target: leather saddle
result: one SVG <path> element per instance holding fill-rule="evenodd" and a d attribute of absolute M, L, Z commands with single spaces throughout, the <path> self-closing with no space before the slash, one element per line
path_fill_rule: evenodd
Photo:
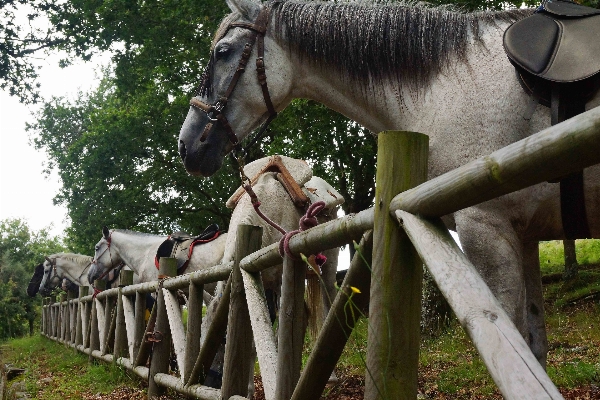
<path fill-rule="evenodd" d="M 585 104 L 597 91 L 600 85 L 600 9 L 585 7 L 568 0 L 545 0 L 533 15 L 513 23 L 504 33 L 503 43 L 505 51 L 510 61 L 515 67 L 521 86 L 537 102 L 551 108 L 551 124 L 554 125 L 585 111 Z M 564 231 L 567 239 L 588 238 L 590 234 L 585 208 L 582 171 L 560 178 L 561 210 Z"/>
<path fill-rule="evenodd" d="M 178 275 L 183 274 L 187 266 L 195 245 L 209 242 L 217 238 L 221 232 L 217 224 L 210 224 L 199 236 L 192 236 L 186 232 L 178 231 L 171 234 L 158 248 L 155 259 L 155 264 L 158 269 L 158 260 L 162 257 L 171 257 L 177 259 L 177 271 Z"/>
<path fill-rule="evenodd" d="M 568 0 L 546 0 L 532 15 L 511 25 L 504 33 L 504 49 L 509 59 L 519 73 L 524 89 L 536 98 L 542 104 L 550 107 L 552 86 L 560 87 L 561 95 L 584 103 L 597 91 L 600 80 L 600 9 L 585 7 Z"/>

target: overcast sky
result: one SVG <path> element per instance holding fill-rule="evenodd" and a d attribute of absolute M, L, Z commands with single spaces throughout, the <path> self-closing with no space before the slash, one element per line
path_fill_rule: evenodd
<path fill-rule="evenodd" d="M 43 173 L 44 152 L 35 150 L 33 146 L 29 145 L 30 140 L 25 130 L 25 123 L 34 121 L 31 113 L 37 110 L 39 106 L 27 106 L 20 104 L 17 98 L 9 96 L 6 91 L 0 91 L 0 220 L 13 217 L 26 219 L 32 229 L 37 230 L 52 225 L 51 233 L 58 236 L 68 224 L 65 208 L 53 205 L 52 200 L 60 188 L 60 183 L 56 173 L 48 178 Z M 65 96 L 73 98 L 79 89 L 86 91 L 98 84 L 95 72 L 98 68 L 100 61 L 106 62 L 108 57 L 98 58 L 96 63 L 81 63 L 62 69 L 57 66 L 60 57 L 56 55 L 39 60 L 41 91 L 44 98 L 48 99 L 52 96 Z"/>

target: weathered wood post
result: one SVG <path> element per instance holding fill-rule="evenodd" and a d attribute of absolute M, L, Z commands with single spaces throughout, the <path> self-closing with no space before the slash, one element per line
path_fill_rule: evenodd
<path fill-rule="evenodd" d="M 72 290 L 67 292 L 68 303 L 69 317 L 69 326 L 67 338 L 68 342 L 72 344 L 75 342 L 76 324 L 76 317 L 77 303 L 73 300 L 77 297 L 78 293 Z"/>
<path fill-rule="evenodd" d="M 373 236 L 371 232 L 367 232 L 363 237 L 360 244 L 360 250 L 362 257 L 356 252 L 353 258 L 350 267 L 319 333 L 318 338 L 310 355 L 300 379 L 295 389 L 291 400 L 316 399 L 320 397 L 331 375 L 356 324 L 368 307 L 371 278 L 370 266 L 363 261 L 372 259 Z M 359 292 L 354 292 L 355 288 Z"/>
<path fill-rule="evenodd" d="M 75 345 L 78 346 L 83 344 L 83 335 L 84 333 L 83 324 L 85 304 L 81 302 L 81 298 L 87 295 L 89 287 L 87 286 L 79 286 L 78 301 L 76 309 L 77 310 L 76 319 L 75 341 Z"/>
<path fill-rule="evenodd" d="M 101 302 L 98 298 L 93 298 L 92 305 L 90 323 L 90 331 L 89 344 L 90 354 L 89 361 L 94 363 L 94 358 L 92 355 L 93 350 L 100 350 L 102 341 L 104 336 L 100 331 L 104 332 L 105 308 L 101 306 Z M 100 291 L 105 290 L 106 286 L 106 281 L 100 280 L 96 280 L 94 283 L 94 288 Z"/>
<path fill-rule="evenodd" d="M 203 297 L 204 285 L 195 283 L 190 280 L 187 309 L 188 310 L 187 321 L 186 344 L 185 357 L 185 364 L 183 382 L 188 382 L 195 364 L 196 357 L 200 351 L 202 317 Z"/>
<path fill-rule="evenodd" d="M 67 293 L 61 293 L 59 299 L 59 328 L 58 341 L 64 341 L 66 337 L 68 326 L 68 312 Z"/>
<path fill-rule="evenodd" d="M 144 338 L 144 334 L 146 330 L 145 318 L 146 312 L 146 298 L 147 294 L 136 291 L 135 300 L 135 324 L 134 337 L 133 354 L 134 354 L 132 362 L 134 362 L 139 352 L 140 347 L 142 342 Z M 137 366 L 138 364 L 133 365 Z"/>
<path fill-rule="evenodd" d="M 46 322 L 46 299 L 44 298 L 42 298 L 42 311 L 40 328 L 40 332 L 43 334 L 45 334 Z"/>
<path fill-rule="evenodd" d="M 386 131 L 378 134 L 378 150 L 376 186 L 374 232 L 371 290 L 367 352 L 367 369 L 365 391 L 365 400 L 384 399 L 415 399 L 417 395 L 417 376 L 420 339 L 420 318 L 422 275 L 422 264 L 411 242 L 390 213 L 389 204 L 392 198 L 399 193 L 425 181 L 427 177 L 428 137 L 420 133 L 393 131 Z"/>
<path fill-rule="evenodd" d="M 240 225 L 237 232 L 236 249 L 235 257 L 231 279 L 230 309 L 227 328 L 225 356 L 221 397 L 226 400 L 235 395 L 248 396 L 248 380 L 253 371 L 254 364 L 253 337 L 243 281 L 239 264 L 244 257 L 260 249 L 262 241 L 262 227 L 247 225 Z"/>
<path fill-rule="evenodd" d="M 169 369 L 169 361 L 171 346 L 171 335 L 164 298 L 162 290 L 158 290 L 155 307 L 157 308 L 157 312 L 155 328 L 153 334 L 155 340 L 152 352 L 152 356 L 148 380 L 149 380 L 148 399 L 152 399 L 158 397 L 163 394 L 164 388 L 160 387 L 154 379 L 154 375 L 158 373 L 168 373 Z M 166 258 L 164 257 L 159 260 L 159 273 L 158 277 L 159 281 L 168 277 L 176 276 L 177 272 L 177 260 L 174 258 Z M 162 285 L 159 285 L 159 289 L 162 289 Z"/>
<path fill-rule="evenodd" d="M 127 335 L 124 312 L 122 288 L 129 285 L 133 284 L 133 271 L 127 270 L 121 270 L 119 279 L 120 279 L 118 291 L 115 330 L 114 356 L 113 360 L 116 364 L 117 359 L 125 354 L 128 348 Z"/>
<path fill-rule="evenodd" d="M 287 254 L 284 258 L 279 319 L 278 336 L 277 381 L 275 399 L 289 399 L 292 395 L 297 382 L 300 376 L 302 350 L 306 325 L 306 318 L 304 304 L 304 298 L 306 271 L 307 265 L 301 260 L 293 260 Z"/>
<path fill-rule="evenodd" d="M 104 315 L 104 321 L 105 325 L 104 330 L 104 334 L 103 343 L 105 345 L 100 347 L 103 352 L 103 354 L 108 354 L 114 346 L 114 334 L 116 318 L 116 307 L 117 299 L 111 296 L 107 296 L 105 300 Z"/>

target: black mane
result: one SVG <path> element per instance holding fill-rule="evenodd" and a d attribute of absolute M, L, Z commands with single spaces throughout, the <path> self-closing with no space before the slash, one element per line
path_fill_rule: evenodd
<path fill-rule="evenodd" d="M 531 14 L 532 10 L 512 10 L 497 12 L 460 12 L 444 6 L 436 7 L 422 3 L 356 2 L 329 2 L 298 0 L 289 0 L 274 4 L 272 14 L 275 35 L 287 42 L 291 49 L 298 51 L 307 61 L 314 61 L 326 68 L 334 68 L 366 83 L 371 79 L 394 77 L 419 85 L 425 85 L 453 59 L 464 60 L 470 35 L 476 42 L 481 40 L 479 23 L 512 22 Z"/>

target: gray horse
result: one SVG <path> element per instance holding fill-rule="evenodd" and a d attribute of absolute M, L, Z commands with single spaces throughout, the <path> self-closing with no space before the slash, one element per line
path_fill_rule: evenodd
<path fill-rule="evenodd" d="M 327 2 L 292 0 L 262 4 L 253 0 L 228 0 L 232 13 L 225 18 L 215 36 L 209 62 L 180 133 L 179 150 L 188 173 L 209 177 L 221 167 L 224 156 L 263 122 L 285 107 L 295 98 L 313 99 L 343 114 L 373 131 L 400 130 L 423 132 L 430 136 L 430 179 L 546 128 L 551 120 L 548 109 L 538 105 L 532 110 L 531 100 L 521 87 L 514 69 L 505 55 L 502 42 L 503 33 L 509 24 L 531 14 L 532 10 L 466 13 L 414 3 Z M 547 347 L 537 241 L 565 238 L 560 212 L 558 183 L 545 183 L 445 216 L 447 227 L 457 231 L 466 254 L 480 272 L 532 349 L 541 364 L 545 365 Z M 597 217 L 600 206 L 599 168 L 584 170 L 586 208 L 592 237 L 600 238 L 600 222 Z M 231 83 L 247 43 L 253 44 L 247 70 Z M 266 66 L 266 78 L 253 66 L 256 58 Z M 600 98 L 597 92 L 586 108 L 597 106 Z M 257 51 L 264 31 L 264 56 Z"/>

